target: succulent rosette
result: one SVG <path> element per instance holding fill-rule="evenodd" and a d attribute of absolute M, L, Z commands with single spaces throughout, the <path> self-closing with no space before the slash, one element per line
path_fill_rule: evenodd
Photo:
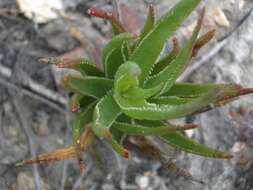
<path fill-rule="evenodd" d="M 104 138 L 120 156 L 127 158 L 128 152 L 121 140 L 127 136 L 155 136 L 159 138 L 165 143 L 180 150 L 202 156 L 227 159 L 231 157 L 228 153 L 219 151 L 198 143 L 187 137 L 182 131 L 195 128 L 195 124 L 187 124 L 180 126 L 172 124 L 170 120 L 201 113 L 217 107 L 223 106 L 243 95 L 252 93 L 253 89 L 246 89 L 236 84 L 201 84 L 177 82 L 177 80 L 197 54 L 199 49 L 211 40 L 214 35 L 214 29 L 200 36 L 199 35 L 204 14 L 203 9 L 190 39 L 180 48 L 176 39 L 172 36 L 182 23 L 198 5 L 201 0 L 182 0 L 166 13 L 156 22 L 154 6 L 150 5 L 146 22 L 139 36 L 135 36 L 127 31 L 115 15 L 96 8 L 91 8 L 88 14 L 108 20 L 112 25 L 114 36 L 103 49 L 101 60 L 102 66 L 86 59 L 64 60 L 56 59 L 52 62 L 60 67 L 73 69 L 80 72 L 80 76 L 67 76 L 63 78 L 63 86 L 73 94 L 70 101 L 72 111 L 78 112 L 73 127 L 73 144 L 68 148 L 57 150 L 51 153 L 41 155 L 34 159 L 22 162 L 22 164 L 37 163 L 45 163 L 75 157 L 81 159 L 80 154 L 97 138 Z M 172 38 L 173 48 L 170 53 L 162 57 L 160 56 L 166 43 L 169 38 Z"/>

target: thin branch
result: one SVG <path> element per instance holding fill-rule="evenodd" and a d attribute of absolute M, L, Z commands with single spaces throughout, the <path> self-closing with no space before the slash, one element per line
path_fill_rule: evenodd
<path fill-rule="evenodd" d="M 65 111 L 64 108 L 63 108 L 57 104 L 45 98 L 44 97 L 34 93 L 29 90 L 12 83 L 8 81 L 7 80 L 0 77 L 0 84 L 1 84 L 6 87 L 10 89 L 12 89 L 23 94 L 35 99 L 46 104 L 52 108 L 53 108 L 58 111 L 62 113 L 66 112 Z"/>
<path fill-rule="evenodd" d="M 26 75 L 25 80 L 23 85 L 27 87 L 33 91 L 43 96 L 52 101 L 60 103 L 62 105 L 66 105 L 67 101 L 68 100 L 64 97 L 45 87 L 44 86 L 37 83 L 32 80 L 27 76 Z"/>
<path fill-rule="evenodd" d="M 43 86 L 37 83 L 28 77 L 25 78 L 25 81 L 20 81 L 24 83 L 22 84 L 21 84 L 15 81 L 16 82 L 9 82 L 8 78 L 9 79 L 10 79 L 12 75 L 12 70 L 0 64 L 0 76 L 4 77 L 0 78 L 0 82 L 1 84 L 13 89 L 18 90 L 22 90 L 23 93 L 45 103 L 54 108 L 62 112 L 63 110 L 62 106 L 63 107 L 65 107 L 67 103 L 67 98 L 66 98 L 51 90 L 46 88 Z M 2 78 L 6 78 L 6 80 L 4 79 Z"/>
<path fill-rule="evenodd" d="M 219 39 L 218 40 L 219 42 L 224 40 L 231 36 L 239 27 L 240 29 L 240 27 L 249 17 L 253 11 L 253 5 L 249 10 L 239 21 L 231 31 L 230 31 L 222 37 Z"/>

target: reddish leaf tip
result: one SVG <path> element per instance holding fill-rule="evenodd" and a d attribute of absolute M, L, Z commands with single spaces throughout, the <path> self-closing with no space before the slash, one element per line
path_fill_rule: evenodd
<path fill-rule="evenodd" d="M 149 6 L 149 10 L 153 17 L 155 14 L 155 6 L 153 2 L 151 2 L 150 4 L 149 2 L 148 8 Z"/>
<path fill-rule="evenodd" d="M 76 112 L 80 109 L 80 105 L 73 105 L 75 106 L 71 107 L 71 112 L 75 112 L 74 113 Z"/>
<path fill-rule="evenodd" d="M 242 89 L 238 92 L 238 94 L 239 96 L 246 95 L 253 93 L 253 88 L 244 88 Z"/>
<path fill-rule="evenodd" d="M 200 127 L 198 125 L 194 124 L 187 124 L 182 128 L 189 129 L 194 129 Z"/>
<path fill-rule="evenodd" d="M 91 7 L 93 8 L 89 8 L 87 12 L 90 16 L 92 16 L 104 19 L 111 19 L 113 18 L 113 14 L 105 11 L 105 10 L 100 9 L 95 7 Z"/>
<path fill-rule="evenodd" d="M 172 40 L 173 45 L 176 46 L 178 43 L 178 39 L 175 37 L 173 37 Z"/>
<path fill-rule="evenodd" d="M 85 170 L 85 165 L 82 158 L 79 156 L 78 158 L 78 162 L 80 173 L 81 174 L 83 174 Z"/>
<path fill-rule="evenodd" d="M 123 157 L 127 159 L 129 158 L 129 151 L 125 149 L 124 148 Z"/>
<path fill-rule="evenodd" d="M 179 52 L 180 49 L 179 44 L 177 37 L 173 37 L 172 39 L 173 49 L 175 52 Z"/>

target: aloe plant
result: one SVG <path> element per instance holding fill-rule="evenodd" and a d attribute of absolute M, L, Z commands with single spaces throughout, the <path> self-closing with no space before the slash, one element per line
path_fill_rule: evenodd
<path fill-rule="evenodd" d="M 252 93 L 253 89 L 243 88 L 236 84 L 198 84 L 177 82 L 178 77 L 185 70 L 200 48 L 210 41 L 214 35 L 214 29 L 201 36 L 199 34 L 204 14 L 204 9 L 201 13 L 192 35 L 186 44 L 181 49 L 173 35 L 183 22 L 199 4 L 201 0 L 182 0 L 166 13 L 155 23 L 154 6 L 150 5 L 146 23 L 140 35 L 135 36 L 128 32 L 120 22 L 115 15 L 93 7 L 89 11 L 90 15 L 108 20 L 112 25 L 114 36 L 104 48 L 101 59 L 102 63 L 101 67 L 87 59 L 66 60 L 56 59 L 58 58 L 46 60 L 62 68 L 73 69 L 80 72 L 80 76 L 67 76 L 62 79 L 63 86 L 73 94 L 70 101 L 71 110 L 77 113 L 73 128 L 73 144 L 67 148 L 61 149 L 47 154 L 43 154 L 32 160 L 25 160 L 19 164 L 44 163 L 77 157 L 81 166 L 81 155 L 96 138 L 104 138 L 118 154 L 125 158 L 129 157 L 129 151 L 125 148 L 122 139 L 128 136 L 156 136 L 166 143 L 183 151 L 207 157 L 227 159 L 232 157 L 228 153 L 215 150 L 188 138 L 182 131 L 195 128 L 195 124 L 186 124 L 182 126 L 173 125 L 170 120 L 204 112 L 231 102 L 241 95 Z M 172 38 L 174 47 L 170 53 L 161 58 L 161 53 L 169 38 Z"/>

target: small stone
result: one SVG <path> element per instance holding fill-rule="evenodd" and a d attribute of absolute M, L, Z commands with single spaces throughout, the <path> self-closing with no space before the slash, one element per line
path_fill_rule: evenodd
<path fill-rule="evenodd" d="M 22 172 L 20 173 L 19 173 L 17 178 L 18 190 L 32 190 L 36 189 L 33 175 L 30 173 L 26 172 Z M 40 180 L 40 189 L 43 190 L 48 190 L 50 189 L 48 184 L 47 184 L 42 180 Z"/>
<path fill-rule="evenodd" d="M 114 188 L 115 187 L 111 184 L 104 184 L 102 187 L 103 190 L 113 190 Z"/>
<path fill-rule="evenodd" d="M 12 107 L 10 102 L 5 102 L 3 105 L 3 107 L 6 113 L 10 113 L 12 111 Z"/>
<path fill-rule="evenodd" d="M 59 145 L 63 145 L 64 144 L 64 140 L 60 138 L 59 139 L 58 137 L 57 142 Z"/>
<path fill-rule="evenodd" d="M 185 132 L 188 137 L 193 137 L 194 133 L 194 130 L 190 129 L 191 130 L 186 130 Z"/>
<path fill-rule="evenodd" d="M 17 3 L 21 12 L 23 12 L 26 17 L 32 20 L 37 23 L 46 23 L 49 21 L 58 17 L 57 10 L 58 12 L 63 10 L 63 6 L 61 0 L 36 0 L 17 0 Z"/>
<path fill-rule="evenodd" d="M 139 189 L 144 189 L 148 187 L 149 185 L 149 178 L 146 176 L 137 176 L 136 179 L 136 184 L 141 188 Z"/>
<path fill-rule="evenodd" d="M 237 142 L 236 142 L 231 149 L 232 152 L 234 153 L 238 153 L 244 149 L 245 147 L 245 143 Z"/>
<path fill-rule="evenodd" d="M 244 8 L 245 4 L 245 0 L 239 0 L 238 5 L 240 10 L 242 10 Z"/>
<path fill-rule="evenodd" d="M 230 25 L 230 23 L 227 18 L 224 12 L 223 11 L 220 7 L 216 7 L 214 10 L 214 19 L 217 24 L 224 27 L 229 27 Z"/>

